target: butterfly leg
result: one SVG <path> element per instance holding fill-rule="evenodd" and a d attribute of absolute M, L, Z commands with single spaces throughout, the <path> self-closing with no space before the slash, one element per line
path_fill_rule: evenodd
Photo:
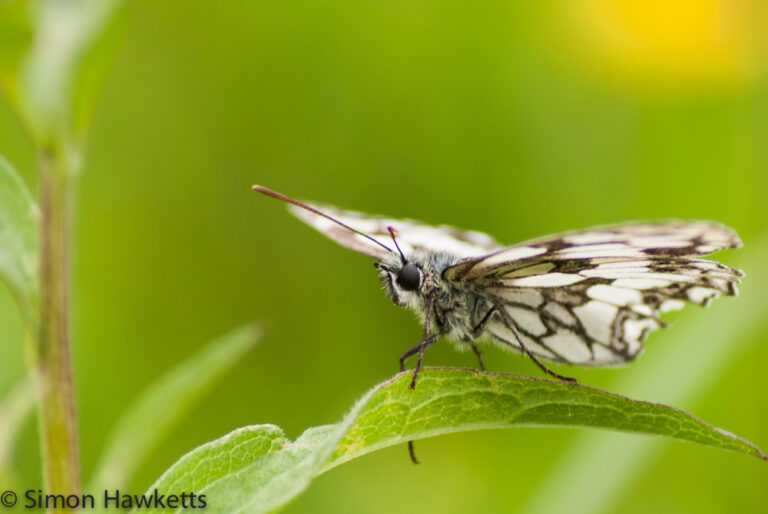
<path fill-rule="evenodd" d="M 428 336 L 431 329 L 431 318 L 436 298 L 435 291 L 429 294 L 428 304 L 425 315 L 425 322 L 422 343 L 411 349 L 401 356 L 400 361 L 401 371 L 404 371 L 404 363 L 407 358 L 418 352 L 418 359 L 411 383 L 410 388 L 415 389 L 417 378 L 422 366 L 423 358 L 425 350 L 439 340 L 441 334 L 435 334 Z M 415 455 L 414 445 L 414 441 L 408 441 L 408 447 L 410 459 L 414 465 L 420 464 Z"/>
<path fill-rule="evenodd" d="M 498 307 L 495 305 L 489 309 L 482 319 L 472 330 L 472 335 L 475 339 L 480 336 L 496 311 Z M 473 340 L 469 340 L 468 342 L 479 362 L 480 371 L 486 371 L 481 351 Z"/>
<path fill-rule="evenodd" d="M 415 389 L 416 382 L 420 371 L 421 371 L 424 354 L 426 349 L 430 346 L 434 344 L 439 338 L 441 334 L 434 334 L 423 341 L 418 347 L 418 357 L 416 366 L 414 370 L 413 378 L 410 387 L 411 389 Z"/>
<path fill-rule="evenodd" d="M 550 369 L 539 360 L 525 345 L 513 321 L 505 311 L 500 308 L 496 311 L 500 313 L 505 324 L 515 336 L 522 352 L 527 356 L 543 371 L 547 374 L 565 382 L 574 383 L 578 383 L 575 378 L 568 377 L 561 375 Z"/>
<path fill-rule="evenodd" d="M 429 336 L 431 329 L 431 320 L 437 295 L 434 290 L 429 293 L 427 306 L 425 314 L 425 321 L 422 346 L 419 352 L 417 363 L 411 384 L 411 389 L 415 389 L 415 387 L 418 375 L 421 369 L 424 355 L 426 349 L 439 339 L 440 335 L 438 334 Z"/>
<path fill-rule="evenodd" d="M 415 457 L 414 442 L 412 441 L 408 441 L 408 445 L 409 455 L 411 460 L 414 465 L 416 465 L 420 464 L 420 461 Z"/>
<path fill-rule="evenodd" d="M 439 339 L 440 334 L 435 334 L 423 340 L 423 341 L 403 354 L 400 359 L 400 370 L 401 372 L 405 371 L 405 360 L 418 352 L 419 357 L 410 387 L 414 390 L 417 377 L 420 370 L 425 350 Z M 408 441 L 408 445 L 409 455 L 412 462 L 415 465 L 420 463 L 415 455 L 414 445 L 413 441 Z"/>
<path fill-rule="evenodd" d="M 496 313 L 500 308 L 496 305 L 495 305 L 489 309 L 480 322 L 472 329 L 473 335 L 476 338 L 480 336 L 491 319 L 494 313 Z"/>
<path fill-rule="evenodd" d="M 539 360 L 535 356 L 533 353 L 531 353 L 518 337 L 518 341 L 523 352 L 543 371 L 547 374 L 565 382 L 574 383 L 578 382 L 575 378 L 569 377 L 564 376 L 557 373 L 550 369 Z"/>
<path fill-rule="evenodd" d="M 486 371 L 482 355 L 482 353 L 474 341 L 469 341 L 469 345 L 470 345 L 472 350 L 477 358 L 479 363 L 479 367 L 481 371 Z"/>
<path fill-rule="evenodd" d="M 439 338 L 439 334 L 434 334 L 421 342 L 417 345 L 405 352 L 399 359 L 400 369 L 401 373 L 405 371 L 405 361 L 412 356 L 418 353 L 423 356 L 423 352 L 430 346 L 436 342 Z"/>

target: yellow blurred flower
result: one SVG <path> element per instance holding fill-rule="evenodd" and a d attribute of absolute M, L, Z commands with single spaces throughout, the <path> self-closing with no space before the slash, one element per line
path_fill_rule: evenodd
<path fill-rule="evenodd" d="M 563 1 L 562 6 L 566 24 L 577 44 L 576 49 L 603 71 L 616 77 L 647 85 L 651 84 L 696 83 L 700 85 L 724 85 L 745 83 L 765 74 L 767 61 L 768 3 L 762 0 L 590 0 L 581 2 Z"/>

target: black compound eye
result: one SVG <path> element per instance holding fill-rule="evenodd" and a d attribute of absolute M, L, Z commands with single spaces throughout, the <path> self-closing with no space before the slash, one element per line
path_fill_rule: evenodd
<path fill-rule="evenodd" d="M 410 291 L 414 291 L 418 289 L 421 281 L 421 273 L 418 267 L 410 263 L 408 263 L 399 270 L 396 280 L 398 284 L 403 290 Z"/>

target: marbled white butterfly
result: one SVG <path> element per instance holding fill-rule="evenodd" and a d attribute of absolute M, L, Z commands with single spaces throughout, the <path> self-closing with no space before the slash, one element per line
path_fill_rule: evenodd
<path fill-rule="evenodd" d="M 333 207 L 302 203 L 261 186 L 252 189 L 289 203 L 292 213 L 341 245 L 373 258 L 386 294 L 398 305 L 411 308 L 424 320 L 423 340 L 400 357 L 401 372 L 408 357 L 419 354 L 411 385 L 415 386 L 425 350 L 443 336 L 451 340 L 460 348 L 471 348 L 485 369 L 476 341 L 486 339 L 524 353 L 549 375 L 573 382 L 546 367 L 541 360 L 578 366 L 611 366 L 630 362 L 642 353 L 644 340 L 650 331 L 666 326 L 659 314 L 684 307 L 684 300 L 704 306 L 721 294 L 735 296 L 743 272 L 713 261 L 697 258 L 728 248 L 739 248 L 742 242 L 732 230 L 716 223 L 700 221 L 662 221 L 608 226 L 531 240 L 507 248 L 483 233 L 462 231 L 446 226 L 435 227 L 409 220 L 395 220 L 340 210 Z M 391 236 L 395 250 L 380 241 Z"/>

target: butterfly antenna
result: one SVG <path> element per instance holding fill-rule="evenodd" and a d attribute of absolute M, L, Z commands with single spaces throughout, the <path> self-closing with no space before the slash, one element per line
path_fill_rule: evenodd
<path fill-rule="evenodd" d="M 389 226 L 388 225 L 387 229 L 390 234 L 395 245 L 401 257 L 403 264 L 407 264 L 407 261 L 405 257 L 396 240 L 396 231 L 393 227 Z"/>
<path fill-rule="evenodd" d="M 308 205 L 265 187 L 258 185 L 253 185 L 252 189 L 266 195 L 283 201 L 304 209 L 315 214 L 325 218 L 359 235 L 364 237 L 387 250 L 389 252 L 394 252 L 390 248 L 369 235 L 362 232 Z"/>

